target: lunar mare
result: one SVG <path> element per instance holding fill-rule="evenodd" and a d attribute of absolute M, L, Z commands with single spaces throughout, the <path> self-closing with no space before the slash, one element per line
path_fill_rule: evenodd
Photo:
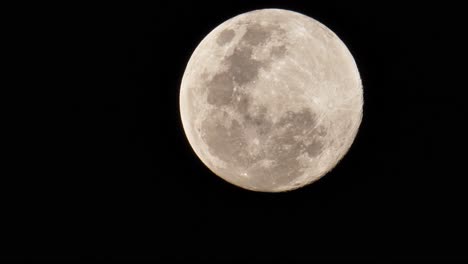
<path fill-rule="evenodd" d="M 330 30 L 316 20 L 295 12 L 277 9 L 263 9 L 242 14 L 226 21 L 217 27 L 204 38 L 192 54 L 183 77 L 180 92 L 180 110 L 183 127 L 190 144 L 197 155 L 206 166 L 218 176 L 231 183 L 246 189 L 265 192 L 280 192 L 302 187 L 322 177 L 340 161 L 352 145 L 362 119 L 363 95 L 359 73 L 353 57 L 342 41 Z"/>

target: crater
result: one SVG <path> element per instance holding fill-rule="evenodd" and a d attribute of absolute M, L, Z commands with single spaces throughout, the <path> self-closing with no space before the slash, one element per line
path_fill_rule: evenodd
<path fill-rule="evenodd" d="M 225 29 L 219 34 L 216 40 L 217 44 L 221 46 L 226 44 L 230 42 L 231 42 L 235 35 L 235 31 L 231 29 Z"/>

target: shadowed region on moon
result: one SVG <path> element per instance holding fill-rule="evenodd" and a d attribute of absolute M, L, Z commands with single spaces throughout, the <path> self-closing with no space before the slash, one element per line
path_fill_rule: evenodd
<path fill-rule="evenodd" d="M 304 37 L 298 33 L 291 40 L 291 29 L 286 30 L 282 27 L 289 16 L 298 16 L 291 12 L 260 10 L 257 14 L 263 15 L 262 19 L 255 20 L 255 15 L 245 16 L 221 29 L 207 39 L 212 38 L 209 48 L 222 50 L 221 55 L 215 55 L 219 68 L 196 67 L 192 75 L 198 75 L 198 92 L 191 94 L 199 101 L 194 106 L 192 115 L 199 116 L 197 123 L 183 123 L 195 125 L 196 129 L 191 129 L 201 141 L 196 145 L 192 145 L 204 162 L 210 164 L 210 168 L 221 177 L 237 185 L 251 190 L 266 191 L 283 191 L 299 187 L 322 175 L 307 175 L 308 172 L 321 173 L 322 169 L 310 167 L 319 165 L 318 161 L 323 161 L 324 153 L 332 144 L 345 149 L 344 139 L 335 140 L 334 135 L 338 135 L 336 131 L 332 131 L 330 125 L 325 126 L 322 120 L 332 113 L 320 112 L 309 103 L 290 101 L 294 96 L 309 95 L 315 89 L 315 82 L 306 83 L 307 78 L 314 78 L 314 68 L 307 69 L 300 56 L 292 57 L 290 48 L 299 47 L 293 42 Z M 328 63 L 330 55 L 309 53 L 314 55 L 309 63 Z M 334 158 L 325 164 L 327 171 L 339 161 Z M 314 38 L 328 37 L 336 41 L 336 37 L 332 32 Z M 329 99 L 317 95 L 316 102 Z M 316 76 L 333 76 L 325 74 L 335 72 L 331 70 Z M 340 82 L 345 79 L 338 78 L 329 82 Z M 309 52 L 314 51 L 308 46 L 303 46 Z M 320 30 L 326 30 L 325 26 L 319 26 Z M 196 149 L 203 149 L 203 155 Z M 339 125 L 339 119 L 335 119 L 335 123 Z M 308 42 L 304 45 L 313 45 Z"/>

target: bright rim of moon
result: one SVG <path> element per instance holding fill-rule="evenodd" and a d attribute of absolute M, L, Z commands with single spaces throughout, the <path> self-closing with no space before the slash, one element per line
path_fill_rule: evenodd
<path fill-rule="evenodd" d="M 180 93 L 180 110 L 183 127 L 190 144 L 201 161 L 214 173 L 230 183 L 249 190 L 265 192 L 278 192 L 296 189 L 316 181 L 336 166 L 352 145 L 362 119 L 363 93 L 360 76 L 353 57 L 343 42 L 329 29 L 314 19 L 295 12 L 277 9 L 263 9 L 242 14 L 226 21 L 217 27 L 202 40 L 190 58 L 183 77 Z"/>

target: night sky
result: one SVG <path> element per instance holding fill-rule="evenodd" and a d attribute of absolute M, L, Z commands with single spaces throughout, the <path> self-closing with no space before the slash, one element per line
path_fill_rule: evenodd
<path fill-rule="evenodd" d="M 456 80 L 467 70 L 461 59 L 463 47 L 459 34 L 463 34 L 461 7 L 444 2 L 409 6 L 405 2 L 303 1 L 153 1 L 152 5 L 74 5 L 28 7 L 32 15 L 22 22 L 31 34 L 23 44 L 31 55 L 22 65 L 32 68 L 35 75 L 22 74 L 21 80 L 29 82 L 21 92 L 32 100 L 11 112 L 28 118 L 13 118 L 23 129 L 5 140 L 15 145 L 4 162 L 13 168 L 5 169 L 3 218 L 7 219 L 5 239 L 8 245 L 2 256 L 7 259 L 158 260 L 255 260 L 438 259 L 468 259 L 466 155 L 462 148 L 467 135 L 461 129 L 467 118 L 464 93 L 467 83 Z M 214 28 L 234 15 L 261 8 L 285 8 L 312 17 L 327 26 L 340 37 L 353 55 L 361 75 L 364 92 L 364 111 L 362 124 L 352 147 L 337 167 L 317 182 L 296 191 L 276 194 L 251 192 L 232 185 L 213 174 L 196 156 L 185 137 L 179 113 L 179 88 L 186 65 L 197 44 Z"/>

